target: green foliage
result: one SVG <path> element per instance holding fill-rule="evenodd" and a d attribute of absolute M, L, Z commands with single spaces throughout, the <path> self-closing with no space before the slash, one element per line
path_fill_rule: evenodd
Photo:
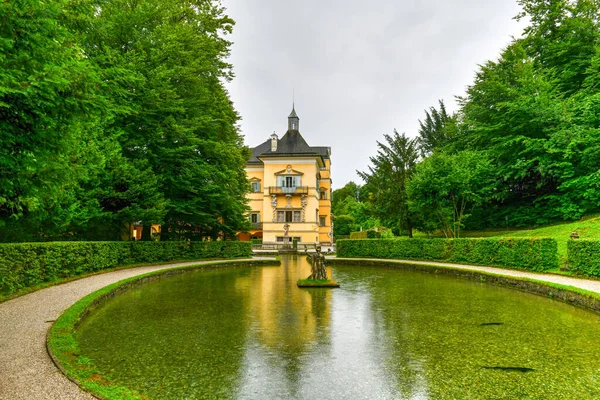
<path fill-rule="evenodd" d="M 351 232 L 350 235 L 350 239 L 354 240 L 363 239 L 367 239 L 368 231 L 366 230 L 362 231 L 356 232 Z"/>
<path fill-rule="evenodd" d="M 336 238 L 342 235 L 349 235 L 355 227 L 355 218 L 350 215 L 335 215 L 334 222 L 334 234 Z"/>
<path fill-rule="evenodd" d="M 0 178 L 0 228 L 8 219 L 15 219 L 60 202 L 61 198 L 66 197 L 64 192 L 77 182 L 85 171 L 72 163 L 71 156 L 84 149 L 82 144 L 93 129 L 93 122 L 106 110 L 107 104 L 99 88 L 101 77 L 99 71 L 88 63 L 75 34 L 67 25 L 72 16 L 68 12 L 69 1 L 63 0 L 45 2 L 26 0 L 0 3 Z M 62 217 L 70 218 L 76 210 L 61 208 Z"/>
<path fill-rule="evenodd" d="M 248 154 L 237 129 L 238 116 L 223 84 L 232 78 L 231 67 L 226 61 L 231 43 L 226 39 L 234 24 L 217 1 L 154 0 L 59 1 L 45 2 L 25 0 L 0 4 L 0 187 L 0 241 L 118 240 L 127 224 L 142 221 L 146 240 L 151 223 L 164 223 L 162 239 L 231 236 L 245 224 L 247 180 L 244 169 Z"/>
<path fill-rule="evenodd" d="M 384 135 L 387 144 L 377 142 L 378 152 L 375 157 L 370 157 L 371 165 L 368 172 L 357 171 L 358 175 L 364 180 L 369 188 L 371 196 L 370 200 L 373 205 L 373 215 L 379 218 L 384 225 L 398 231 L 406 230 L 409 237 L 412 237 L 413 218 L 408 206 L 408 198 L 406 186 L 415 169 L 418 157 L 417 139 L 408 139 L 405 134 L 400 135 L 394 129 L 394 136 Z"/>
<path fill-rule="evenodd" d="M 89 52 L 91 61 L 102 65 L 115 77 L 115 84 L 110 87 L 123 111 L 115 115 L 107 128 L 119 132 L 118 139 L 128 160 L 146 160 L 156 177 L 158 187 L 166 200 L 162 240 L 224 235 L 230 237 L 245 224 L 246 204 L 245 195 L 249 188 L 244 169 L 248 154 L 236 127 L 238 117 L 222 83 L 232 78 L 230 65 L 226 62 L 231 44 L 226 38 L 234 24 L 217 2 L 192 2 L 181 0 L 131 2 L 124 0 L 112 0 L 95 12 L 83 34 L 84 47 Z M 146 226 L 153 222 L 153 218 L 147 218 L 142 220 Z"/>
<path fill-rule="evenodd" d="M 384 258 L 444 261 L 458 263 L 504 267 L 537 271 L 543 271 L 556 268 L 558 264 L 556 239 L 536 239 L 492 238 L 480 239 L 463 238 L 461 239 L 420 239 L 340 240 L 337 244 L 337 255 L 341 258 Z"/>
<path fill-rule="evenodd" d="M 469 215 L 470 210 L 475 206 L 481 205 L 487 198 L 492 190 L 492 166 L 485 156 L 475 152 L 464 151 L 454 155 L 442 152 L 436 153 L 425 159 L 417 166 L 416 172 L 407 184 L 410 210 L 415 214 L 420 216 L 419 223 L 421 230 L 429 232 L 439 229 L 449 238 L 459 237 L 465 220 Z"/>
<path fill-rule="evenodd" d="M 597 106 L 598 86 L 598 59 L 600 38 L 599 19 L 600 3 L 585 0 L 565 1 L 520 0 L 523 11 L 519 18 L 527 18 L 530 22 L 522 38 L 514 40 L 502 53 L 498 60 L 485 63 L 476 74 L 476 79 L 460 102 L 461 134 L 454 143 L 454 151 L 471 150 L 484 151 L 493 164 L 496 184 L 492 195 L 479 214 L 484 226 L 501 226 L 505 224 L 516 227 L 546 224 L 559 219 L 576 219 L 598 208 L 598 190 L 597 164 L 600 159 L 600 140 Z"/>
<path fill-rule="evenodd" d="M 439 102 L 439 111 L 432 107 L 430 107 L 429 111 L 425 111 L 426 116 L 424 122 L 419 120 L 418 142 L 420 151 L 422 156 L 430 155 L 434 150 L 438 150 L 456 137 L 456 116 L 448 114 L 442 99 Z"/>
<path fill-rule="evenodd" d="M 372 230 L 368 230 L 367 233 L 367 239 L 370 239 L 381 238 L 381 234 L 379 232 Z"/>
<path fill-rule="evenodd" d="M 430 234 L 440 229 L 446 237 L 459 237 L 461 229 L 518 228 L 544 225 L 561 220 L 575 220 L 600 208 L 600 175 L 597 167 L 600 161 L 600 2 L 585 0 L 562 1 L 518 0 L 524 11 L 516 18 L 530 21 L 522 37 L 512 40 L 496 59 L 480 65 L 473 82 L 459 100 L 460 109 L 453 115 L 449 115 L 443 102 L 425 111 L 425 118 L 420 122 L 418 144 L 423 159 L 416 168 L 416 174 L 402 174 L 410 168 L 388 168 L 390 154 L 404 154 L 405 146 L 394 146 L 401 138 L 386 137 L 390 146 L 379 144 L 380 152 L 372 160 L 370 174 L 358 173 L 368 183 L 364 186 L 370 193 L 370 214 L 399 234 L 406 229 L 410 237 L 410 224 Z M 353 215 L 346 212 L 337 215 Z"/>
<path fill-rule="evenodd" d="M 4 295 L 14 293 L 42 283 L 49 282 L 127 265 L 156 263 L 172 261 L 246 257 L 251 256 L 251 244 L 247 242 L 216 241 L 212 242 L 197 242 L 182 241 L 178 242 L 62 242 L 40 243 L 6 244 L 0 245 L 0 294 Z"/>
<path fill-rule="evenodd" d="M 600 259 L 598 256 L 600 253 L 600 240 L 596 239 L 577 239 L 573 240 L 569 240 L 567 245 L 568 259 L 568 265 L 570 270 L 578 274 L 596 277 L 600 277 Z"/>
<path fill-rule="evenodd" d="M 361 227 L 365 229 L 377 227 L 382 225 L 380 220 L 373 216 L 373 206 L 369 199 L 369 195 L 367 187 L 358 185 L 353 182 L 349 182 L 343 188 L 335 190 L 332 195 L 332 212 L 334 216 L 334 234 L 336 238 L 343 236 L 347 236 L 353 231 Z"/>

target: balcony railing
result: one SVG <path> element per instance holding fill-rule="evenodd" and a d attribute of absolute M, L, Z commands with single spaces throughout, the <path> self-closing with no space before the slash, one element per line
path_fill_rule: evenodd
<path fill-rule="evenodd" d="M 308 194 L 308 186 L 289 187 L 275 186 L 270 186 L 269 189 L 269 194 Z"/>
<path fill-rule="evenodd" d="M 263 223 L 261 222 L 257 222 L 255 223 L 251 223 L 252 227 L 252 230 L 262 230 L 263 228 Z"/>

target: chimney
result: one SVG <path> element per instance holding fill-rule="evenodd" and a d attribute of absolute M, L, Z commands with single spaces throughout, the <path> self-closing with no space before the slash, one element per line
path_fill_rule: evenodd
<path fill-rule="evenodd" d="M 278 137 L 274 132 L 271 136 L 271 152 L 275 152 L 277 151 L 277 147 Z"/>

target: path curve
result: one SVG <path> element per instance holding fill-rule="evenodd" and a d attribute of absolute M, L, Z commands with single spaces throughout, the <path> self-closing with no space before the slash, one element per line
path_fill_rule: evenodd
<path fill-rule="evenodd" d="M 449 268 L 461 270 L 477 271 L 509 277 L 527 278 L 539 281 L 571 286 L 600 294 L 600 280 L 578 278 L 554 274 L 549 274 L 493 267 L 478 266 L 428 261 L 421 261 L 398 259 L 359 258 L 325 257 L 334 259 L 341 261 L 346 260 L 355 262 L 359 261 L 378 262 L 402 264 L 420 265 Z"/>
<path fill-rule="evenodd" d="M 93 276 L 40 290 L 0 304 L 0 400 L 48 400 L 94 399 L 91 395 L 83 391 L 75 384 L 66 378 L 55 366 L 46 351 L 46 334 L 53 321 L 79 299 L 101 288 L 124 279 L 150 272 L 183 266 L 204 264 L 215 261 L 197 261 L 192 262 L 131 268 Z M 365 259 L 369 261 L 425 265 L 486 272 L 509 277 L 523 277 L 575 287 L 594 292 L 600 293 L 600 281 L 490 267 L 484 267 L 445 263 L 401 260 Z M 351 258 L 355 261 L 360 259 Z"/>
<path fill-rule="evenodd" d="M 47 400 L 95 399 L 88 393 L 83 391 L 60 372 L 53 363 L 46 350 L 46 335 L 53 322 L 68 308 L 81 298 L 108 285 L 127 278 L 150 272 L 184 266 L 214 263 L 214 260 L 148 266 L 124 269 L 88 277 L 40 290 L 0 304 L 0 400 Z M 237 259 L 234 261 L 246 261 L 252 259 Z"/>

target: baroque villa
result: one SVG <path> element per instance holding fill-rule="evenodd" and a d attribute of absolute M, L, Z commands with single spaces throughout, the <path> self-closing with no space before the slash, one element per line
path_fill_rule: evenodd
<path fill-rule="evenodd" d="M 246 172 L 252 186 L 252 191 L 248 194 L 251 212 L 249 217 L 254 228 L 247 234 L 240 234 L 239 239 L 262 238 L 264 244 L 284 242 L 287 232 L 289 240 L 296 239 L 300 244 L 317 243 L 324 245 L 331 244 L 333 235 L 331 208 L 331 189 L 330 162 L 331 147 L 310 147 L 299 132 L 299 119 L 294 108 L 288 118 L 288 129 L 281 139 L 274 133 L 267 141 L 252 149 L 252 156 L 248 162 Z"/>

